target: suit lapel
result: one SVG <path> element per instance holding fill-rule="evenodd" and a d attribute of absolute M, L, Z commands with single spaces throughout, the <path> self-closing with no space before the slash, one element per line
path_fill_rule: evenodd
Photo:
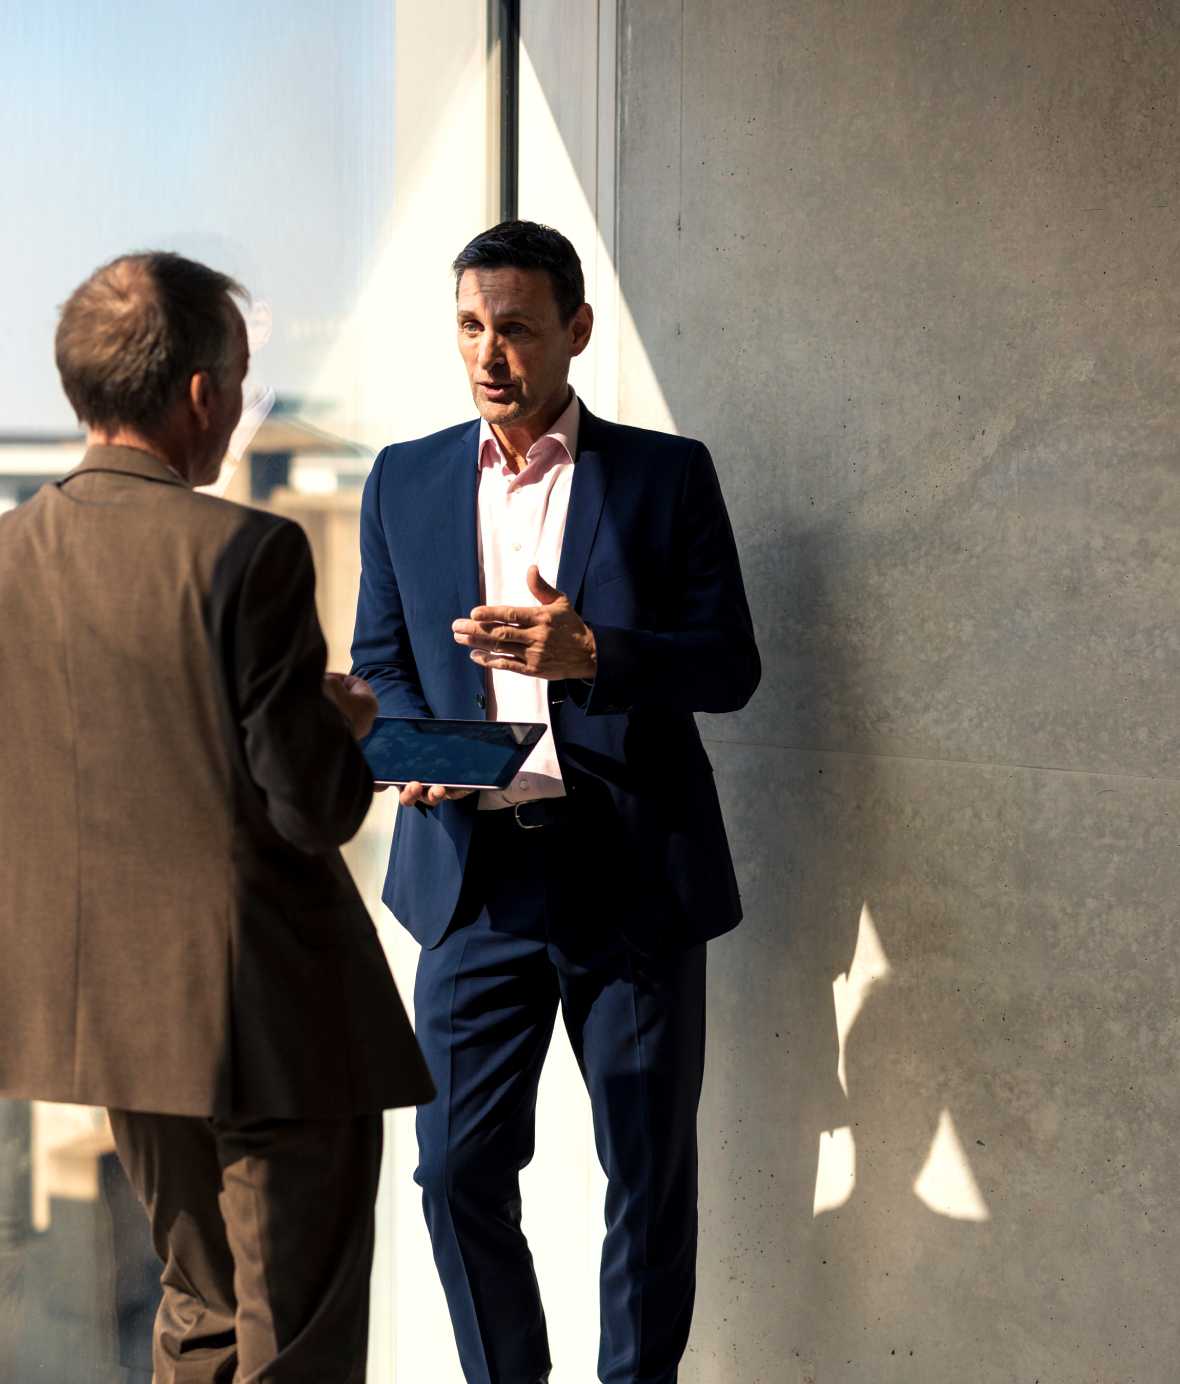
<path fill-rule="evenodd" d="M 429 546 L 429 559 L 423 574 L 425 581 L 435 584 L 440 602 L 453 610 L 452 618 L 467 615 L 480 599 L 476 521 L 477 473 L 476 454 L 478 422 L 465 429 L 423 469 L 418 512 L 411 521 Z M 454 605 L 439 581 L 439 562 L 452 573 Z"/>
<path fill-rule="evenodd" d="M 471 430 L 464 435 L 454 461 L 461 471 L 452 491 L 456 497 L 454 517 L 456 550 L 459 555 L 457 573 L 461 616 L 466 616 L 481 601 L 477 525 L 478 459 L 477 454 L 479 426 L 477 422 Z"/>
<path fill-rule="evenodd" d="M 604 429 L 583 403 L 579 427 L 578 454 L 573 474 L 568 511 L 556 586 L 578 607 L 580 601 L 583 579 L 598 527 L 609 481 L 610 469 L 609 460 L 602 450 Z"/>

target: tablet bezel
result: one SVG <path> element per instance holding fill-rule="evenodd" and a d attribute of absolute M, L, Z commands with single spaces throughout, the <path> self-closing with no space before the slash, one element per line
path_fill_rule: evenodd
<path fill-rule="evenodd" d="M 499 725 L 515 727 L 526 731 L 526 738 L 517 746 L 508 762 L 510 769 L 501 783 L 485 783 L 459 782 L 441 783 L 422 780 L 396 780 L 374 777 L 374 785 L 403 788 L 407 782 L 418 781 L 425 787 L 435 786 L 476 791 L 497 791 L 508 787 L 548 728 L 544 723 L 511 721 L 495 722 L 472 718 L 448 718 L 377 716 L 369 735 L 359 742 L 363 754 L 367 742 L 383 723 L 396 722 L 452 727 L 461 733 L 461 727 Z"/>

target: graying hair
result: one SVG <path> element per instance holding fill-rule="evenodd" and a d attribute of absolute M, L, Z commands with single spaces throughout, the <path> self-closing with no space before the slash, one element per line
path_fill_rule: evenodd
<path fill-rule="evenodd" d="M 100 267 L 72 293 L 62 308 L 55 340 L 56 363 L 64 390 L 80 422 L 90 426 L 111 428 L 123 425 L 150 432 L 161 424 L 169 408 L 185 391 L 194 372 L 211 371 L 223 377 L 232 357 L 235 334 L 234 296 L 246 301 L 247 293 L 233 278 L 169 251 L 152 251 L 121 256 Z"/>

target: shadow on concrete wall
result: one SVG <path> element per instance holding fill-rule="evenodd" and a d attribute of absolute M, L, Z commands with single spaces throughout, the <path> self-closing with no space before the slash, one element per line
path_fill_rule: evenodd
<path fill-rule="evenodd" d="M 716 6 L 701 0 L 621 0 L 619 13 L 620 173 L 616 269 L 640 345 L 621 362 L 627 397 L 642 410 L 647 366 L 677 427 L 712 447 L 737 534 L 766 666 L 763 688 L 742 714 L 700 719 L 722 793 L 748 916 L 739 931 L 711 947 L 709 1068 L 702 1111 L 702 1285 L 685 1384 L 943 1384 L 947 1380 L 1165 1381 L 1174 1377 L 1174 1179 L 1167 1169 L 1177 1120 L 1173 953 L 1178 795 L 1176 385 L 1175 74 L 1180 28 L 1174 9 L 1146 0 L 1119 7 L 944 6 L 929 0 Z M 557 110 L 561 76 L 533 55 Z"/>
<path fill-rule="evenodd" d="M 863 1365 L 867 1328 L 877 1356 L 882 1323 L 891 1354 L 873 1378 L 905 1378 L 905 1364 L 919 1348 L 929 1369 L 932 1323 L 954 1331 L 965 1287 L 1003 1267 L 987 1257 L 996 1236 L 982 1168 L 990 1130 L 986 1080 L 970 1038 L 970 1002 L 948 946 L 970 905 L 959 865 L 963 823 L 938 792 L 925 809 L 916 805 L 904 765 L 891 769 L 872 756 L 786 748 L 808 743 L 819 703 L 833 698 L 854 722 L 873 674 L 840 635 L 846 614 L 829 588 L 844 562 L 839 529 L 786 516 L 783 532 L 744 530 L 743 551 L 761 609 L 776 611 L 774 637 L 784 641 L 753 716 L 778 722 L 777 744 L 750 743 L 722 719 L 710 719 L 708 745 L 716 762 L 747 911 L 741 930 L 711 948 L 710 1066 L 701 1122 L 703 1227 L 697 1324 L 686 1370 L 690 1379 L 737 1381 L 762 1360 L 767 1384 L 807 1379 L 816 1368 L 815 1338 L 840 1339 Z M 796 1344 L 798 1374 L 773 1373 L 784 1337 Z M 791 649 L 789 680 L 782 679 L 782 647 Z"/>
<path fill-rule="evenodd" d="M 633 261 L 622 238 L 619 281 L 653 375 L 680 430 L 702 437 L 713 452 L 731 510 L 764 656 L 766 679 L 750 709 L 736 717 L 700 717 L 718 780 L 746 907 L 742 929 L 710 947 L 709 1065 L 701 1114 L 702 1208 L 699 1308 L 684 1377 L 714 1384 L 794 1384 L 815 1374 L 817 1338 L 864 1361 L 865 1335 L 871 1328 L 874 1379 L 905 1378 L 916 1350 L 926 1371 L 938 1357 L 931 1338 L 950 1337 L 979 1283 L 1005 1271 L 988 1183 L 992 1128 L 983 1056 L 972 1042 L 981 1009 L 964 990 L 956 942 L 994 864 L 984 852 L 964 866 L 975 807 L 956 802 L 931 765 L 831 748 L 873 742 L 880 730 L 882 670 L 869 655 L 855 577 L 867 560 L 856 526 L 809 503 L 804 482 L 832 468 L 821 432 L 805 459 L 764 446 L 783 401 L 766 399 L 764 365 L 744 381 L 731 364 L 736 343 L 705 336 L 685 347 L 677 317 L 673 241 L 656 250 L 635 230 Z M 904 562 L 915 521 L 904 509 L 871 560 Z M 718 319 L 740 333 L 732 287 L 720 271 L 713 287 Z M 694 281 L 690 317 L 709 318 L 709 292 Z M 797 1372 L 782 1361 L 783 1340 L 793 1342 Z M 668 282 L 653 284 L 652 267 L 663 260 Z"/>

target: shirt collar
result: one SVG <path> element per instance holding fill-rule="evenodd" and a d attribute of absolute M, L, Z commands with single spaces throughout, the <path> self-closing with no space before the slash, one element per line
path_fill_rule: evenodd
<path fill-rule="evenodd" d="M 576 459 L 581 407 L 577 394 L 571 387 L 569 402 L 550 429 L 533 443 L 526 455 L 527 464 L 524 470 L 513 477 L 518 483 L 545 464 L 545 469 L 556 460 L 560 462 L 572 462 Z M 477 469 L 493 464 L 498 460 L 503 463 L 503 454 L 495 434 L 486 419 L 481 418 L 477 452 Z M 557 454 L 555 445 L 565 452 L 564 457 Z"/>

